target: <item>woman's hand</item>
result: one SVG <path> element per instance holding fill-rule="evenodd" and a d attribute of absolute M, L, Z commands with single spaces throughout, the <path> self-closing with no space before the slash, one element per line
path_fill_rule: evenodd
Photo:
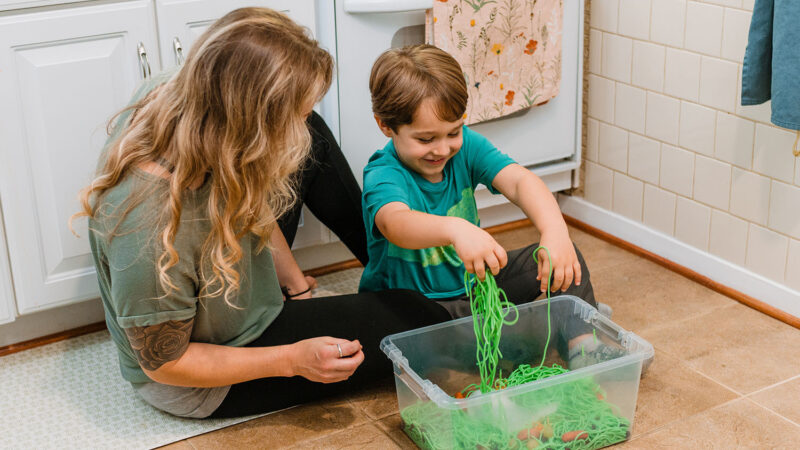
<path fill-rule="evenodd" d="M 458 255 L 464 263 L 467 272 L 476 274 L 481 281 L 485 278 L 486 266 L 494 276 L 507 264 L 507 254 L 504 248 L 486 231 L 465 220 L 459 220 L 451 229 L 451 241 Z"/>
<path fill-rule="evenodd" d="M 352 341 L 330 337 L 318 337 L 297 342 L 290 346 L 290 359 L 293 373 L 314 382 L 331 383 L 342 381 L 348 379 L 363 361 L 365 357 L 359 340 Z M 341 359 L 339 352 L 341 347 Z"/>
<path fill-rule="evenodd" d="M 552 261 L 553 269 L 553 280 L 551 286 L 551 291 L 556 293 L 559 289 L 563 292 L 567 290 L 574 281 L 576 285 L 580 285 L 581 279 L 581 269 L 574 246 L 567 232 L 556 234 L 543 234 L 540 241 L 539 245 L 545 247 L 549 250 Z M 537 279 L 541 281 L 540 292 L 546 292 L 550 271 L 549 263 L 547 253 L 544 249 L 540 249 L 537 255 L 538 263 L 538 272 Z"/>

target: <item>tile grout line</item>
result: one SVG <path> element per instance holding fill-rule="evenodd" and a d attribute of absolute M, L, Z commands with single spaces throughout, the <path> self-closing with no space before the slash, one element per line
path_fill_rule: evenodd
<path fill-rule="evenodd" d="M 742 304 L 724 294 L 719 294 L 729 300 L 730 300 L 730 304 L 713 308 L 708 311 L 698 313 L 694 315 L 674 320 L 670 322 L 646 328 L 647 331 L 657 331 L 665 328 L 669 326 L 677 324 L 681 324 L 690 320 L 705 316 L 722 309 L 728 308 L 737 305 Z M 700 284 L 695 281 L 690 279 L 689 280 L 696 284 Z M 684 276 L 679 274 L 678 274 L 680 276 Z M 671 355 L 671 353 L 667 353 Z"/>
<path fill-rule="evenodd" d="M 800 424 L 779 413 L 771 408 L 766 406 L 759 403 L 753 399 L 745 395 L 744 399 L 759 407 L 764 409 L 770 412 L 784 420 L 799 428 L 800 428 Z"/>
<path fill-rule="evenodd" d="M 691 371 L 710 381 L 716 385 L 718 385 L 728 390 L 738 396 L 737 398 L 744 398 L 746 395 L 731 387 L 723 383 L 700 371 L 691 365 L 688 361 L 684 359 L 679 355 L 677 355 L 669 351 L 667 351 L 662 348 L 658 348 L 659 351 L 677 360 L 681 364 Z M 656 349 L 655 345 L 653 349 Z"/>
<path fill-rule="evenodd" d="M 781 380 L 771 385 L 763 387 L 748 394 L 745 396 L 752 396 L 760 393 L 783 384 L 791 382 L 795 380 L 800 379 L 800 374 Z"/>
<path fill-rule="evenodd" d="M 719 404 L 701 411 L 695 413 L 688 416 L 677 419 L 654 428 L 640 435 L 636 435 L 636 439 L 638 439 L 651 435 L 668 427 L 669 426 L 678 422 L 682 422 L 703 414 L 718 408 L 724 407 L 724 406 L 739 400 L 744 399 L 744 397 L 738 397 Z"/>

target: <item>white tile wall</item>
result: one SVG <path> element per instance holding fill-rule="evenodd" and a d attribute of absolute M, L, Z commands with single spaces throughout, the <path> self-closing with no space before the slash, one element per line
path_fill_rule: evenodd
<path fill-rule="evenodd" d="M 735 63 L 715 58 L 703 56 L 701 66 L 700 97 L 700 103 L 719 109 L 731 112 L 735 111 L 739 66 Z"/>
<path fill-rule="evenodd" d="M 749 221 L 764 225 L 767 224 L 770 195 L 770 179 L 751 172 L 734 167 L 732 173 L 731 196 L 730 212 Z"/>
<path fill-rule="evenodd" d="M 729 205 L 731 182 L 731 165 L 711 158 L 697 155 L 695 161 L 694 192 L 694 199 L 701 202 L 722 210 L 727 210 Z"/>
<path fill-rule="evenodd" d="M 696 102 L 699 94 L 701 57 L 695 53 L 669 48 L 666 51 L 666 63 L 664 93 L 673 96 L 691 100 Z"/>
<path fill-rule="evenodd" d="M 800 161 L 790 153 L 796 134 L 771 125 L 771 102 L 756 106 L 741 107 L 740 102 L 742 60 L 746 47 L 754 0 L 592 0 L 591 12 L 588 89 L 585 197 L 592 203 L 638 221 L 655 230 L 673 236 L 697 248 L 754 271 L 793 288 L 800 289 Z"/>
<path fill-rule="evenodd" d="M 651 33 L 650 38 L 652 41 L 676 47 L 682 47 L 684 40 L 684 31 L 686 7 L 686 0 L 653 0 L 651 18 Z"/>
<path fill-rule="evenodd" d="M 696 248 L 703 250 L 708 250 L 710 224 L 711 220 L 711 209 L 694 201 L 686 199 L 682 197 L 678 197 L 677 202 L 675 226 L 675 237 L 684 242 Z"/>
<path fill-rule="evenodd" d="M 643 183 L 618 172 L 615 171 L 613 185 L 613 211 L 638 222 L 642 222 Z"/>
<path fill-rule="evenodd" d="M 674 235 L 674 227 L 677 195 L 651 185 L 645 184 L 644 195 L 643 220 L 644 224 L 661 232 L 670 235 Z"/>
<path fill-rule="evenodd" d="M 588 117 L 587 122 L 587 127 L 586 158 L 591 161 L 597 162 L 598 158 L 599 132 L 599 121 Z"/>
<path fill-rule="evenodd" d="M 694 153 L 679 148 L 664 144 L 661 150 L 660 181 L 660 186 L 664 188 L 686 197 L 691 197 L 694 172 Z"/>
<path fill-rule="evenodd" d="M 719 6 L 701 3 L 693 1 L 689 1 L 687 5 L 686 17 L 685 44 L 685 48 L 694 51 L 714 56 L 720 56 L 723 26 L 723 18 L 724 8 Z"/>
<path fill-rule="evenodd" d="M 633 46 L 632 79 L 632 84 L 654 91 L 662 91 L 664 82 L 665 54 L 665 47 L 660 45 L 639 41 L 634 41 Z"/>
<path fill-rule="evenodd" d="M 678 144 L 680 107 L 680 101 L 671 97 L 648 92 L 647 99 L 646 135 L 672 144 Z"/>
<path fill-rule="evenodd" d="M 750 168 L 753 154 L 754 126 L 753 122 L 722 112 L 717 113 L 717 124 L 715 148 L 714 156 L 719 159 L 744 168 Z"/>
<path fill-rule="evenodd" d="M 606 33 L 603 35 L 602 60 L 602 74 L 617 81 L 630 82 L 631 76 L 632 52 L 632 39 L 625 37 Z"/>
<path fill-rule="evenodd" d="M 716 210 L 712 210 L 709 249 L 711 253 L 737 265 L 744 266 L 745 262 L 748 233 L 748 222 L 723 212 Z"/>
<path fill-rule="evenodd" d="M 768 224 L 769 228 L 797 239 L 800 239 L 800 187 L 794 186 L 776 181 L 772 181 L 772 186 Z"/>
<path fill-rule="evenodd" d="M 726 8 L 724 16 L 724 27 L 723 32 L 721 57 L 732 60 L 738 62 L 742 62 L 746 47 L 752 13 L 736 9 Z"/>
<path fill-rule="evenodd" d="M 629 136 L 628 174 L 634 177 L 648 182 L 657 185 L 659 181 L 660 159 L 660 142 L 632 133 Z"/>
<path fill-rule="evenodd" d="M 716 124 L 716 111 L 706 107 L 685 101 L 681 103 L 680 122 L 679 143 L 682 147 L 710 156 L 714 155 L 714 147 Z"/>
<path fill-rule="evenodd" d="M 590 29 L 589 52 L 590 50 L 589 59 L 589 72 L 598 74 L 602 73 L 602 54 L 603 34 L 600 30 Z"/>
<path fill-rule="evenodd" d="M 619 19 L 618 29 L 619 33 L 625 35 L 636 38 L 646 40 L 649 38 L 650 24 L 650 14 L 651 0 L 620 0 L 619 9 Z"/>
<path fill-rule="evenodd" d="M 628 132 L 620 128 L 603 123 L 601 123 L 599 129 L 598 162 L 603 165 L 618 171 L 623 172 L 627 172 L 627 160 Z"/>
<path fill-rule="evenodd" d="M 599 165 L 589 162 L 585 162 L 585 197 L 588 201 L 606 209 L 611 210 L 612 206 L 612 197 L 613 171 Z"/>
<path fill-rule="evenodd" d="M 597 28 L 601 30 L 612 32 L 616 32 L 617 30 L 618 10 L 619 4 L 618 0 L 593 0 L 591 4 L 590 25 L 593 28 Z"/>
<path fill-rule="evenodd" d="M 753 271 L 773 280 L 780 282 L 784 282 L 788 249 L 788 238 L 765 228 L 750 224 L 746 262 L 746 267 Z"/>
<path fill-rule="evenodd" d="M 790 240 L 789 249 L 789 253 L 787 261 L 787 266 L 785 279 L 788 286 L 796 290 L 800 291 L 800 241 L 794 240 Z"/>
<path fill-rule="evenodd" d="M 643 134 L 645 130 L 646 96 L 645 90 L 622 83 L 617 83 L 616 88 L 616 101 L 615 124 L 628 130 Z"/>
<path fill-rule="evenodd" d="M 791 151 L 797 134 L 775 127 L 756 123 L 755 130 L 755 142 L 753 164 L 753 170 L 761 174 L 787 182 L 792 183 L 794 176 L 796 159 Z"/>
<path fill-rule="evenodd" d="M 715 4 L 723 6 L 737 7 L 741 7 L 741 4 L 742 0 L 704 0 L 705 2 L 706 3 Z"/>
<path fill-rule="evenodd" d="M 795 172 L 794 183 L 799 186 L 800 186 L 800 163 L 797 163 L 796 161 L 795 167 L 796 165 Z"/>
<path fill-rule="evenodd" d="M 588 114 L 593 117 L 610 123 L 614 123 L 614 82 L 605 78 L 593 75 L 589 75 L 588 98 Z"/>

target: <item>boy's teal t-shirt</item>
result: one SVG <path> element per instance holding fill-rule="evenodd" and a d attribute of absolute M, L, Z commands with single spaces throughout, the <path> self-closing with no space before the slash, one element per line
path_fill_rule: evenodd
<path fill-rule="evenodd" d="M 452 245 L 414 250 L 401 248 L 389 242 L 375 226 L 374 217 L 381 207 L 392 202 L 402 202 L 412 210 L 442 216 L 454 216 L 463 218 L 476 225 L 480 224 L 474 193 L 477 184 L 485 184 L 494 195 L 498 193 L 492 186 L 492 182 L 499 171 L 514 161 L 494 147 L 486 138 L 464 126 L 463 131 L 463 143 L 460 151 L 444 166 L 442 182 L 432 183 L 402 164 L 397 155 L 392 141 L 372 155 L 364 171 L 364 182 L 362 200 L 364 221 L 366 225 L 369 261 L 362 275 L 359 291 L 371 291 L 399 288 L 416 290 L 431 298 L 437 299 L 464 295 L 464 266 Z"/>

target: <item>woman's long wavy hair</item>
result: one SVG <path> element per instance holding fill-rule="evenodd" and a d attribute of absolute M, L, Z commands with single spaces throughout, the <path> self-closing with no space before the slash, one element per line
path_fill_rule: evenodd
<path fill-rule="evenodd" d="M 182 198 L 190 188 L 205 179 L 210 184 L 207 208 L 210 231 L 203 244 L 201 267 L 211 267 L 211 274 L 201 273 L 202 285 L 199 298 L 223 296 L 230 305 L 240 285 L 240 275 L 236 269 L 243 253 L 239 241 L 250 232 L 259 237 L 259 251 L 267 246 L 277 220 L 295 201 L 293 176 L 307 156 L 311 140 L 305 116 L 330 86 L 333 68 L 332 57 L 310 37 L 308 31 L 281 13 L 263 8 L 245 8 L 231 12 L 216 22 L 196 41 L 183 66 L 172 78 L 133 106 L 128 122 L 115 124 L 125 128 L 109 146 L 95 178 L 80 194 L 81 211 L 75 215 L 96 218 L 105 193 L 118 184 L 135 168 L 145 164 L 165 160 L 172 166 L 162 208 L 157 213 L 157 241 L 163 251 L 158 257 L 157 266 L 159 281 L 166 295 L 176 288 L 167 272 L 180 261 L 174 244 L 182 212 Z M 119 222 L 151 193 L 137 192 L 127 203 Z M 116 228 L 106 238 L 114 238 Z"/>

